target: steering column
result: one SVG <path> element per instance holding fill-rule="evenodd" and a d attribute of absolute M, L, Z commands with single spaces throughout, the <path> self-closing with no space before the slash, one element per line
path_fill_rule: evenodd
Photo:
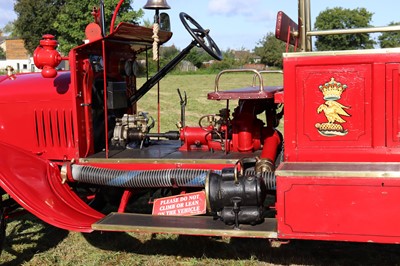
<path fill-rule="evenodd" d="M 218 60 L 222 60 L 222 54 L 220 50 L 214 41 L 209 34 L 209 30 L 205 30 L 191 17 L 187 13 L 181 12 L 180 17 L 181 21 L 186 29 L 194 39 L 189 45 L 185 48 L 173 59 L 151 78 L 145 82 L 142 86 L 129 100 L 130 104 L 133 105 L 141 98 L 155 85 L 168 73 L 180 62 L 188 55 L 190 51 L 193 47 L 198 46 L 202 47 L 209 55 Z M 194 28 L 191 27 L 190 24 L 194 26 Z"/>

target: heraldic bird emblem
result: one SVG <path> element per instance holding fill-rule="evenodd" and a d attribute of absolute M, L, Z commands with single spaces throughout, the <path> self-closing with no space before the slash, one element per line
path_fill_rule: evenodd
<path fill-rule="evenodd" d="M 343 109 L 347 109 L 349 108 L 345 106 L 336 101 L 329 100 L 322 104 L 318 107 L 317 112 L 320 113 L 323 111 L 329 123 L 336 123 L 334 122 L 342 123 L 347 122 L 340 116 L 351 116 Z"/>
<path fill-rule="evenodd" d="M 347 85 L 336 82 L 334 78 L 331 78 L 331 81 L 323 85 L 319 86 L 320 91 L 322 92 L 325 103 L 321 104 L 317 109 L 317 113 L 319 114 L 323 112 L 327 120 L 327 122 L 316 123 L 315 126 L 320 134 L 327 137 L 340 136 L 345 136 L 348 132 L 341 124 L 347 121 L 342 117 L 351 117 L 346 110 L 351 108 L 338 102 L 341 98 L 342 93 L 347 89 Z"/>

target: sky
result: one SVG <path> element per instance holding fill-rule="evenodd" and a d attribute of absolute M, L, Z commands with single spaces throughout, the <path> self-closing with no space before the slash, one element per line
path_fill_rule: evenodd
<path fill-rule="evenodd" d="M 179 13 L 184 12 L 188 14 L 193 18 L 205 29 L 210 29 L 210 35 L 222 50 L 233 49 L 243 49 L 252 50 L 264 36 L 270 32 L 274 32 L 276 21 L 276 15 L 278 11 L 283 11 L 296 22 L 297 20 L 297 0 L 187 0 L 166 0 L 171 9 L 165 11 L 170 17 L 173 36 L 167 45 L 174 45 L 181 49 L 185 48 L 191 41 L 192 39 L 183 26 L 179 18 Z M 393 7 L 394 0 L 311 0 L 311 18 L 313 23 L 320 12 L 328 8 L 341 7 L 353 9 L 359 7 L 363 7 L 374 14 L 372 18 L 371 24 L 375 26 L 387 26 L 391 21 L 400 22 L 400 15 L 397 8 Z M 0 0 L 0 29 L 8 22 L 16 19 L 16 15 L 13 11 L 14 0 Z M 136 10 L 143 7 L 147 2 L 147 0 L 134 0 L 133 7 Z M 143 19 L 153 21 L 154 10 L 145 10 L 145 15 Z"/>

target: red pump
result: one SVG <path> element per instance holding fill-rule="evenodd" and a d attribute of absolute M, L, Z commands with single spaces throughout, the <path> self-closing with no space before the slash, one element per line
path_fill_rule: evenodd
<path fill-rule="evenodd" d="M 276 168 L 274 167 L 276 155 L 282 142 L 282 137 L 274 128 L 273 117 L 273 113 L 268 112 L 271 102 L 266 101 L 248 100 L 242 100 L 234 111 L 232 120 L 227 118 L 228 113 L 225 109 L 221 110 L 219 115 L 206 115 L 199 119 L 199 127 L 185 127 L 180 130 L 180 138 L 183 143 L 179 150 L 182 151 L 219 151 L 243 153 L 251 153 L 262 150 L 258 162 L 257 169 L 272 171 Z M 266 126 L 257 116 L 265 111 L 268 120 Z M 208 125 L 202 126 L 203 120 L 207 120 Z M 216 117 L 221 117 L 218 121 Z"/>

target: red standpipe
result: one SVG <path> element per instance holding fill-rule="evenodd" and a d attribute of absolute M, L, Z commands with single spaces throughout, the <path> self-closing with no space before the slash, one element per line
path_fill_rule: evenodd
<path fill-rule="evenodd" d="M 275 159 L 277 155 L 277 151 L 279 146 L 282 142 L 281 137 L 278 132 L 275 129 L 268 127 L 264 128 L 263 127 L 262 135 L 264 140 L 263 143 L 263 147 L 261 155 L 261 159 L 265 159 L 270 160 L 273 164 L 275 161 Z"/>

